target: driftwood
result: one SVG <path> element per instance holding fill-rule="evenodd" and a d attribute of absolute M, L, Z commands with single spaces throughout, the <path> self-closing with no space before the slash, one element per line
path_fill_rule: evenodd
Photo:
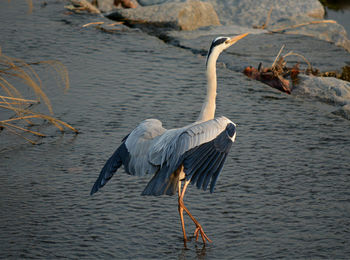
<path fill-rule="evenodd" d="M 299 71 L 298 64 L 293 67 L 294 68 L 289 68 L 283 67 L 283 72 L 280 74 L 275 70 L 271 68 L 263 68 L 260 62 L 258 69 L 251 66 L 245 68 L 243 72 L 248 77 L 262 82 L 272 87 L 288 94 L 291 94 L 293 86 L 288 79 L 284 78 L 289 76 L 296 81 Z"/>
<path fill-rule="evenodd" d="M 78 13 L 82 12 L 86 12 L 94 14 L 101 14 L 101 10 L 98 7 L 98 0 L 93 0 L 90 4 L 90 1 L 86 0 L 70 0 L 70 1 L 72 5 L 65 6 L 65 8 Z M 136 1 L 132 0 L 113 0 L 113 5 L 117 8 L 121 8 L 119 7 L 126 8 L 136 8 L 138 5 Z"/>
<path fill-rule="evenodd" d="M 332 20 L 316 20 L 318 21 L 313 21 L 297 24 L 280 28 L 273 29 L 269 29 L 270 32 L 275 33 L 279 32 L 283 32 L 287 30 L 296 28 L 306 26 L 313 24 L 331 23 L 336 23 L 336 21 Z"/>
<path fill-rule="evenodd" d="M 308 60 L 302 55 L 294 52 L 290 52 L 282 56 L 281 55 L 284 48 L 284 44 L 278 53 L 271 66 L 272 67 L 264 68 L 260 62 L 258 69 L 251 66 L 245 68 L 243 72 L 248 77 L 262 82 L 272 87 L 288 94 L 291 94 L 294 86 L 298 84 L 298 75 L 301 73 L 321 77 L 334 77 L 346 81 L 350 81 L 350 66 L 344 66 L 341 73 L 336 71 L 320 72 L 317 68 L 313 68 Z M 303 71 L 299 69 L 299 63 L 298 63 L 291 67 L 288 68 L 286 58 L 289 56 L 296 56 L 302 58 L 307 65 L 307 68 Z"/>
<path fill-rule="evenodd" d="M 95 26 L 95 28 L 107 33 L 118 33 L 118 32 L 126 30 L 127 27 L 123 26 L 119 26 L 123 24 L 123 22 L 117 22 L 105 24 L 107 23 L 101 21 L 99 22 L 91 22 L 83 25 L 82 27 L 85 28 L 91 26 Z"/>
<path fill-rule="evenodd" d="M 93 14 L 99 14 L 101 13 L 99 9 L 95 6 L 86 0 L 70 0 L 73 6 L 65 6 L 65 8 L 66 8 L 73 11 L 78 12 L 86 11 Z"/>
<path fill-rule="evenodd" d="M 265 29 L 267 27 L 271 17 L 271 12 L 272 14 L 273 7 L 271 7 L 269 11 L 266 19 L 264 24 L 260 26 L 253 26 L 253 28 L 258 29 Z"/>
<path fill-rule="evenodd" d="M 310 67 L 311 66 L 309 62 L 305 59 L 305 57 L 299 54 L 291 52 L 283 56 L 281 54 L 285 46 L 283 45 L 276 57 L 271 67 L 267 68 L 263 68 L 262 64 L 260 63 L 257 69 L 251 66 L 245 68 L 243 73 L 250 78 L 260 81 L 272 87 L 288 94 L 291 94 L 293 86 L 297 83 L 298 78 L 297 77 L 300 72 L 299 68 L 299 64 L 297 64 L 291 68 L 286 66 L 286 62 L 285 58 L 288 56 L 294 55 L 303 57 Z M 288 78 L 289 76 L 292 82 Z"/>

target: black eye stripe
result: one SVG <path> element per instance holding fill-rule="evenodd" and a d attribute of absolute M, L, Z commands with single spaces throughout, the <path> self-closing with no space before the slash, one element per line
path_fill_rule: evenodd
<path fill-rule="evenodd" d="M 214 48 L 219 45 L 223 43 L 224 42 L 230 38 L 222 37 L 220 38 L 218 38 L 214 39 L 211 45 L 207 55 L 207 60 L 210 55 L 213 49 Z"/>
<path fill-rule="evenodd" d="M 212 47 L 214 47 L 221 44 L 227 40 L 229 38 L 224 37 L 223 38 L 215 39 L 212 43 Z"/>

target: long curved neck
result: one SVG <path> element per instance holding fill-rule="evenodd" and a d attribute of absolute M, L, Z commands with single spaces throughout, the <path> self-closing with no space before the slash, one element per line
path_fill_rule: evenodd
<path fill-rule="evenodd" d="M 215 52 L 214 52 L 208 57 L 207 64 L 207 68 L 206 72 L 207 80 L 207 91 L 204 103 L 203 104 L 200 114 L 197 121 L 206 121 L 214 118 L 215 114 L 216 104 L 216 93 L 217 87 L 216 66 L 216 62 L 219 55 L 219 53 Z"/>

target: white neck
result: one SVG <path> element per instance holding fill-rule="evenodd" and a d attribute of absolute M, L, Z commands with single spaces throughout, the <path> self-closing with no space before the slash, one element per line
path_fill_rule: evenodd
<path fill-rule="evenodd" d="M 208 60 L 207 61 L 207 69 L 206 73 L 207 79 L 207 90 L 206 97 L 204 102 L 199 116 L 197 120 L 198 121 L 205 121 L 213 119 L 215 115 L 216 103 L 217 78 L 216 75 L 216 62 L 218 57 L 220 53 L 218 51 L 214 51 L 210 56 Z"/>

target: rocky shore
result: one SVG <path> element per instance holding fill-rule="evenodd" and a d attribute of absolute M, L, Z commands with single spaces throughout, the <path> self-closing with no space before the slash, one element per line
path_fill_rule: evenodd
<path fill-rule="evenodd" d="M 217 30 L 216 26 L 224 26 L 221 30 L 230 33 L 230 26 L 242 27 L 239 30 L 251 31 L 251 29 L 265 29 L 266 31 L 259 30 L 255 33 L 264 33 L 268 32 L 275 33 L 304 35 L 331 42 L 350 51 L 350 42 L 343 27 L 334 21 L 324 20 L 325 13 L 324 8 L 318 0 L 305 1 L 299 0 L 292 1 L 288 0 L 276 1 L 278 0 L 264 0 L 260 1 L 252 0 L 224 0 L 226 1 L 215 0 L 139 0 L 136 8 L 123 8 L 116 6 L 114 0 L 96 0 L 94 1 L 104 15 L 113 20 L 124 21 L 130 24 L 142 24 L 147 27 L 148 26 L 163 28 L 170 30 L 176 30 L 193 31 L 203 27 L 209 27 L 206 31 L 208 35 L 213 35 L 212 30 Z"/>
<path fill-rule="evenodd" d="M 188 49 L 205 56 L 208 45 L 213 38 L 222 35 L 232 36 L 237 34 L 249 32 L 251 34 L 243 41 L 246 43 L 238 43 L 233 51 L 238 55 L 239 62 L 233 63 L 228 55 L 223 58 L 225 66 L 236 71 L 244 71 L 242 65 L 257 67 L 260 63 L 265 66 L 271 65 L 281 47 L 285 45 L 285 53 L 290 52 L 298 53 L 299 57 L 289 57 L 288 63 L 300 64 L 305 67 L 307 61 L 320 71 L 340 70 L 345 66 L 349 66 L 350 54 L 350 42 L 344 27 L 332 20 L 324 20 L 325 13 L 324 8 L 318 0 L 305 1 L 301 0 L 263 0 L 259 1 L 255 0 L 141 0 L 126 0 L 122 1 L 106 0 L 95 0 L 91 3 L 98 8 L 100 13 L 112 22 L 117 21 L 112 27 L 106 25 L 106 20 L 98 27 L 108 32 L 122 30 L 132 30 L 136 28 L 156 36 L 168 43 L 180 47 Z M 319 77 L 303 75 L 300 79 L 299 91 L 294 92 L 304 95 L 311 95 L 322 101 L 328 102 L 336 105 L 338 113 L 350 119 L 350 83 L 339 79 L 333 78 L 330 85 L 328 78 L 320 81 Z M 77 2 L 82 1 L 87 2 L 86 0 L 73 0 Z M 309 89 L 305 91 L 305 85 Z M 136 8 L 125 8 L 129 6 Z"/>

